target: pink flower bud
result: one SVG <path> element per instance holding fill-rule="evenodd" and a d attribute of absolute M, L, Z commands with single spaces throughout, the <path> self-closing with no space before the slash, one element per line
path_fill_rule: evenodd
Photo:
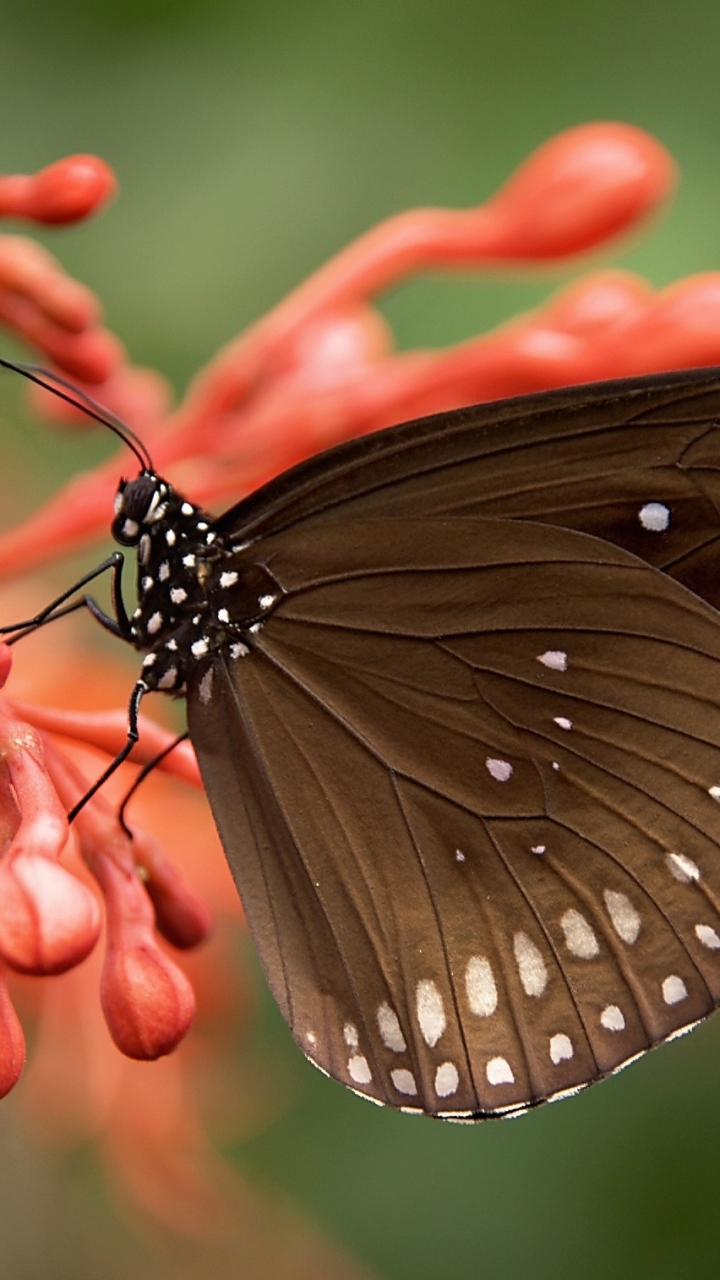
<path fill-rule="evenodd" d="M 81 962 L 92 950 L 99 935 L 101 924 L 100 912 L 95 896 L 73 875 L 50 858 L 29 853 L 0 862 L 0 954 L 9 967 L 28 974 L 43 975 L 60 973 Z"/>
<path fill-rule="evenodd" d="M 212 928 L 212 917 L 205 900 L 188 885 L 176 867 L 165 855 L 156 840 L 145 830 L 134 831 L 133 851 L 149 897 L 155 909 L 157 929 L 172 945 L 180 949 L 187 949 L 195 947 L 209 936 Z"/>
<path fill-rule="evenodd" d="M 22 1029 L 8 991 L 4 973 L 0 972 L 0 1098 L 4 1097 L 16 1084 L 24 1067 L 26 1055 L 25 1041 Z"/>
<path fill-rule="evenodd" d="M 117 184 L 113 172 L 105 162 L 92 155 L 75 155 L 61 160 L 30 176 L 10 175 L 0 178 L 0 216 L 12 216 L 48 224 L 60 224 L 76 222 L 90 216 L 114 194 Z"/>
<path fill-rule="evenodd" d="M 190 1028 L 195 1014 L 195 999 L 191 985 L 180 969 L 160 950 L 153 936 L 153 911 L 136 872 L 127 872 L 108 854 L 99 854 L 95 859 L 93 869 L 103 890 L 107 906 L 108 945 L 101 982 L 101 1003 L 110 1032 L 118 1048 L 129 1057 L 140 1059 L 154 1059 L 172 1051 Z"/>

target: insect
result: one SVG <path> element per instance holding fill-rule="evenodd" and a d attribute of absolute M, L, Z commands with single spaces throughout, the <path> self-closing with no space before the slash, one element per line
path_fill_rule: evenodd
<path fill-rule="evenodd" d="M 141 698 L 155 690 L 187 696 L 189 728 L 216 821 L 269 985 L 300 1048 L 321 1069 L 374 1102 L 459 1120 L 513 1115 L 597 1081 L 706 1017 L 720 1001 L 720 480 L 720 370 L 700 370 L 572 389 L 445 413 L 344 444 L 289 471 L 215 519 L 162 480 L 133 436 L 141 474 L 118 485 L 112 534 L 138 551 L 138 608 L 127 618 L 120 588 L 121 552 L 99 567 L 114 572 L 114 617 L 70 591 L 25 626 L 35 627 L 85 603 L 105 625 L 145 654 L 130 705 L 130 748 Z"/>

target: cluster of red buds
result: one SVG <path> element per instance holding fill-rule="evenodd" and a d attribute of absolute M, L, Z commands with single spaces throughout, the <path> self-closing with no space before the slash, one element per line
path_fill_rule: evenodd
<path fill-rule="evenodd" d="M 562 266 L 636 228 L 661 208 L 675 187 L 674 163 L 657 141 L 632 126 L 601 122 L 568 130 L 537 150 L 488 202 L 471 210 L 420 209 L 392 217 L 340 253 L 258 323 L 226 346 L 195 379 L 182 405 L 171 411 L 169 387 L 160 374 L 131 365 L 119 340 L 102 326 L 99 304 L 90 291 L 67 276 L 51 255 L 27 238 L 0 236 L 0 321 L 46 361 L 140 431 L 158 469 L 194 501 L 216 505 L 236 500 L 282 469 L 331 444 L 400 421 L 455 406 L 538 389 L 677 367 L 720 363 L 720 273 L 705 273 L 658 291 L 638 275 L 606 268 L 581 277 L 540 306 L 495 330 L 442 350 L 398 351 L 374 300 L 409 275 L 430 271 L 481 271 Z M 125 739 L 125 711 L 68 711 L 2 696 L 0 710 L 0 1093 L 12 1087 L 23 1066 L 25 1042 L 4 981 L 8 972 L 45 976 L 80 967 L 99 939 L 104 906 L 106 948 L 99 995 L 115 1045 L 132 1058 L 153 1058 L 173 1050 L 193 1021 L 194 999 L 187 977 L 156 938 L 157 931 L 175 948 L 191 948 L 209 933 L 209 909 L 163 854 L 157 840 L 133 821 L 133 840 L 122 831 L 114 805 L 100 793 L 85 806 L 69 834 L 65 815 L 89 785 L 67 745 L 70 739 L 112 758 Z M 106 535 L 117 479 L 129 469 L 123 454 L 66 484 L 43 509 L 0 538 L 0 574 L 7 578 Z M 98 210 L 114 192 L 114 176 L 100 160 L 86 156 L 64 159 L 33 177 L 0 176 L 0 214 L 52 224 L 76 221 Z M 142 764 L 170 743 L 169 732 L 143 717 L 133 760 Z M 33 389 L 32 402 L 48 419 L 85 427 L 86 419 L 47 393 Z M 186 742 L 166 758 L 162 767 L 196 787 L 200 784 L 192 748 Z M 0 687 L 10 675 L 10 649 L 0 648 Z"/>

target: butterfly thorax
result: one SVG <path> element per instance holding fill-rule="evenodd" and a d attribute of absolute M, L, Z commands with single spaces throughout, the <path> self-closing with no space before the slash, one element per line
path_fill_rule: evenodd
<path fill-rule="evenodd" d="M 137 547 L 137 606 L 130 620 L 130 639 L 137 649 L 147 652 L 141 676 L 148 689 L 184 694 L 189 676 L 224 648 L 235 658 L 247 652 L 251 632 L 278 601 L 281 592 L 273 576 L 252 558 L 242 554 L 246 548 L 228 547 L 226 540 L 213 528 L 213 517 L 178 493 L 162 478 L 146 471 L 134 480 L 121 482 L 116 495 L 112 535 L 123 545 Z"/>

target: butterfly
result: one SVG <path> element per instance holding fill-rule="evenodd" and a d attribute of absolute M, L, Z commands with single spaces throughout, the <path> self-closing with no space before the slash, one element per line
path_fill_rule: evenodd
<path fill-rule="evenodd" d="M 720 370 L 699 370 L 563 390 L 444 413 L 344 444 L 288 471 L 216 519 L 176 492 L 138 448 L 141 472 L 118 486 L 112 534 L 138 554 L 137 610 L 127 618 L 119 589 L 120 553 L 113 557 L 115 617 L 99 619 L 145 654 L 131 705 L 131 731 L 141 697 L 154 690 L 187 696 L 189 728 L 214 816 L 269 986 L 300 1048 L 317 1067 L 373 1102 L 462 1121 L 514 1114 L 584 1088 L 705 1018 L 720 1001 L 720 427 Z"/>

